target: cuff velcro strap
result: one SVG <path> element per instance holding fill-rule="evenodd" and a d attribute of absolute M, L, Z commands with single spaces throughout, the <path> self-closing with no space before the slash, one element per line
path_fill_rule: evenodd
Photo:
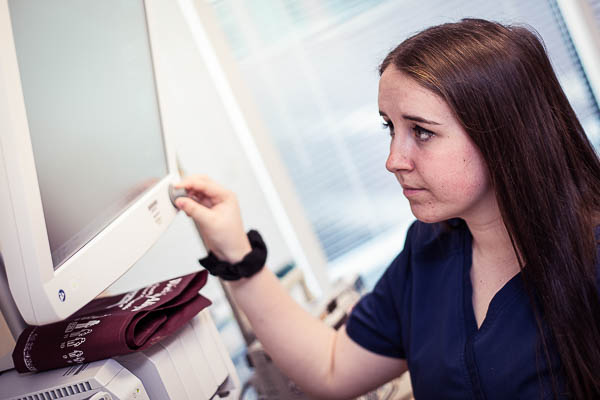
<path fill-rule="evenodd" d="M 250 230 L 247 235 L 252 249 L 242 260 L 234 264 L 219 260 L 212 251 L 204 258 L 199 260 L 200 264 L 207 269 L 210 274 L 221 278 L 225 280 L 232 281 L 238 280 L 242 278 L 247 278 L 255 274 L 261 270 L 265 264 L 267 253 L 267 248 L 259 233 L 255 230 Z"/>

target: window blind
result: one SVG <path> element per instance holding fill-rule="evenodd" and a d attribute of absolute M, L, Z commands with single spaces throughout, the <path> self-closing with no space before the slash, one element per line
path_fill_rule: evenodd
<path fill-rule="evenodd" d="M 589 0 L 589 1 L 594 13 L 595 19 L 598 25 L 600 26 L 600 0 Z"/>
<path fill-rule="evenodd" d="M 377 105 L 378 65 L 387 53 L 409 35 L 432 25 L 468 17 L 486 18 L 506 23 L 525 23 L 537 30 L 544 40 L 562 85 L 590 137 L 596 144 L 600 143 L 600 114 L 564 23 L 554 0 L 509 0 L 490 2 L 475 0 L 326 0 L 250 0 L 243 2 L 232 0 L 213 0 L 211 4 L 261 114 L 286 166 L 307 214 L 330 262 L 357 251 L 368 251 L 374 243 L 386 241 L 389 249 L 383 250 L 379 246 L 364 269 L 379 266 L 382 256 L 387 260 L 402 248 L 402 238 L 387 240 L 414 218 L 394 178 L 384 167 L 389 144 L 387 133 L 382 129 Z M 600 0 L 592 0 L 597 14 Z"/>

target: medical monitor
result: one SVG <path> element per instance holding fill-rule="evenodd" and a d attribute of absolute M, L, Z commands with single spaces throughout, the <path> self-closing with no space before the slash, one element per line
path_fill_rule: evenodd
<path fill-rule="evenodd" d="M 34 0 L 0 0 L 0 247 L 12 295 L 23 318 L 30 324 L 44 324 L 64 319 L 98 295 L 135 263 L 157 239 L 177 213 L 168 196 L 168 185 L 178 180 L 173 153 L 159 93 L 161 85 L 160 65 L 152 51 L 152 0 L 59 0 L 50 2 Z"/>

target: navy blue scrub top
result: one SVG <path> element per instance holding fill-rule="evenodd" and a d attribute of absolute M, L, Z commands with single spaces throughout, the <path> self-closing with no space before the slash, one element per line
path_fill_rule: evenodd
<path fill-rule="evenodd" d="M 414 396 L 418 399 L 538 399 L 553 398 L 552 386 L 547 363 L 539 341 L 535 319 L 520 273 L 507 282 L 493 298 L 481 327 L 477 328 L 472 303 L 472 289 L 469 272 L 472 264 L 472 236 L 463 220 L 453 220 L 451 230 L 441 224 L 414 223 L 409 230 L 404 249 L 388 268 L 371 293 L 365 295 L 354 308 L 346 326 L 348 335 L 358 344 L 375 353 L 407 360 L 412 382 Z M 553 369 L 558 372 L 561 363 L 551 344 Z M 559 382 L 559 387 L 564 389 L 564 380 Z"/>

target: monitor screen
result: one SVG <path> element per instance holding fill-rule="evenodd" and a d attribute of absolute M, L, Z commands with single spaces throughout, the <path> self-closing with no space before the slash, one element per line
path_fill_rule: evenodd
<path fill-rule="evenodd" d="M 63 0 L 48 2 L 33 0 L 8 0 L 23 94 L 53 264 L 56 269 L 116 218 L 140 195 L 168 173 L 156 92 L 144 5 L 143 1 L 102 0 Z"/>

